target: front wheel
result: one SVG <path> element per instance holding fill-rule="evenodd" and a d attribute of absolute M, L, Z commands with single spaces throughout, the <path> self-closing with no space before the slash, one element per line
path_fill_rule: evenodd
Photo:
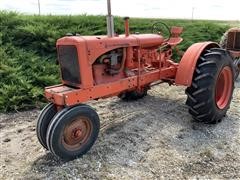
<path fill-rule="evenodd" d="M 191 86 L 186 89 L 186 93 L 188 97 L 186 103 L 189 108 L 189 112 L 195 120 L 206 123 L 215 123 L 220 122 L 222 118 L 226 115 L 226 113 L 229 108 L 231 102 L 234 86 L 234 73 L 233 66 L 231 58 L 226 51 L 218 48 L 214 48 L 209 50 L 202 54 L 198 61 L 194 74 Z"/>
<path fill-rule="evenodd" d="M 50 122 L 57 112 L 57 108 L 56 107 L 53 103 L 49 103 L 49 104 L 45 106 L 38 117 L 36 131 L 37 137 L 41 145 L 46 149 L 49 149 L 47 148 L 46 139 L 46 135 L 48 126 Z"/>
<path fill-rule="evenodd" d="M 81 156 L 89 151 L 91 147 L 92 147 L 98 136 L 99 131 L 100 127 L 100 123 L 98 115 L 94 109 L 89 106 L 85 105 L 80 105 L 66 110 L 65 112 L 59 112 L 53 119 L 49 125 L 47 132 L 47 137 L 46 137 L 48 149 L 54 154 L 62 159 L 67 160 L 71 160 Z"/>

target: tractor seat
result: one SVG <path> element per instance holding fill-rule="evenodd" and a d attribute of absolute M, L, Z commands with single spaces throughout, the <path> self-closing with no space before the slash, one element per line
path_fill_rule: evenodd
<path fill-rule="evenodd" d="M 168 44 L 172 46 L 175 46 L 179 44 L 183 41 L 183 37 L 182 39 L 180 36 L 183 31 L 183 27 L 178 27 L 174 26 L 172 27 L 171 28 L 171 36 L 168 41 Z"/>

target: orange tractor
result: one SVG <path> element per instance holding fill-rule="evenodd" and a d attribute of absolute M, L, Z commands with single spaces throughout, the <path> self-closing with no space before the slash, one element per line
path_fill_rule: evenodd
<path fill-rule="evenodd" d="M 113 17 L 111 14 L 110 0 L 108 0 L 108 10 L 107 23 L 108 35 L 98 36 L 89 36 L 69 35 L 58 40 L 57 43 L 58 61 L 60 66 L 62 79 L 62 84 L 45 88 L 45 96 L 50 103 L 42 110 L 39 116 L 37 126 L 37 135 L 41 144 L 55 155 L 66 160 L 71 160 L 84 154 L 91 148 L 98 136 L 100 125 L 100 121 L 98 115 L 94 109 L 89 106 L 82 103 L 92 100 L 117 96 L 121 99 L 126 101 L 139 99 L 145 97 L 151 86 L 161 83 L 168 83 L 171 85 L 177 85 L 186 86 L 187 104 L 189 108 L 189 112 L 195 120 L 205 123 L 215 123 L 220 122 L 225 115 L 230 105 L 234 87 L 234 78 L 239 70 L 233 60 L 240 58 L 240 33 L 236 32 L 231 35 L 235 37 L 229 43 L 230 50 L 224 49 L 214 42 L 202 42 L 194 44 L 188 48 L 181 58 L 180 63 L 175 63 L 171 58 L 176 47 L 183 39 L 179 36 L 182 32 L 183 28 L 179 27 L 173 27 L 169 28 L 164 24 L 159 22 L 153 25 L 153 31 L 157 31 L 157 33 L 147 34 L 130 34 L 129 27 L 129 18 L 125 18 L 125 35 L 120 35 L 114 34 Z M 166 28 L 169 33 L 169 37 L 164 37 L 161 33 L 160 27 Z"/>

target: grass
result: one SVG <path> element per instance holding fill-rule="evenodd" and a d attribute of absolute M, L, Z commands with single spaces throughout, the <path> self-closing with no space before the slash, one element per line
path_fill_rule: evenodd
<path fill-rule="evenodd" d="M 5 112 L 10 111 L 41 107 L 45 102 L 43 95 L 44 86 L 53 85 L 60 82 L 59 69 L 56 63 L 56 52 L 55 43 L 57 39 L 63 36 L 68 32 L 75 33 L 82 35 L 97 35 L 106 34 L 106 24 L 104 16 L 90 16 L 86 15 L 72 16 L 46 16 L 24 15 L 12 12 L 0 11 L 0 26 L 1 30 L 0 35 L 0 110 Z M 168 20 L 163 18 L 162 21 L 170 26 L 184 26 L 184 31 L 183 35 L 184 41 L 180 46 L 180 50 L 184 50 L 192 44 L 201 41 L 219 41 L 220 37 L 229 27 L 228 22 L 210 21 Z M 160 19 L 146 19 L 134 18 L 130 20 L 131 32 L 151 33 L 151 25 Z M 121 17 L 116 17 L 115 22 L 115 30 L 120 34 L 124 32 L 123 21 Z"/>

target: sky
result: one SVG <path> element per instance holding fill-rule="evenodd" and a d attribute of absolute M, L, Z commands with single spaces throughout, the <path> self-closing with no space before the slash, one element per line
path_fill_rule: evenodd
<path fill-rule="evenodd" d="M 224 20 L 240 20 L 240 0 L 112 0 L 112 14 L 119 16 L 141 17 L 158 18 L 171 18 L 192 19 L 192 13 L 193 15 L 193 19 L 201 19 Z M 84 14 L 99 15 L 105 15 L 107 11 L 106 4 L 107 0 L 39 0 L 41 5 L 41 14 L 66 15 Z M 15 11 L 28 14 L 38 14 L 38 0 L 0 0 L 0 10 Z"/>

